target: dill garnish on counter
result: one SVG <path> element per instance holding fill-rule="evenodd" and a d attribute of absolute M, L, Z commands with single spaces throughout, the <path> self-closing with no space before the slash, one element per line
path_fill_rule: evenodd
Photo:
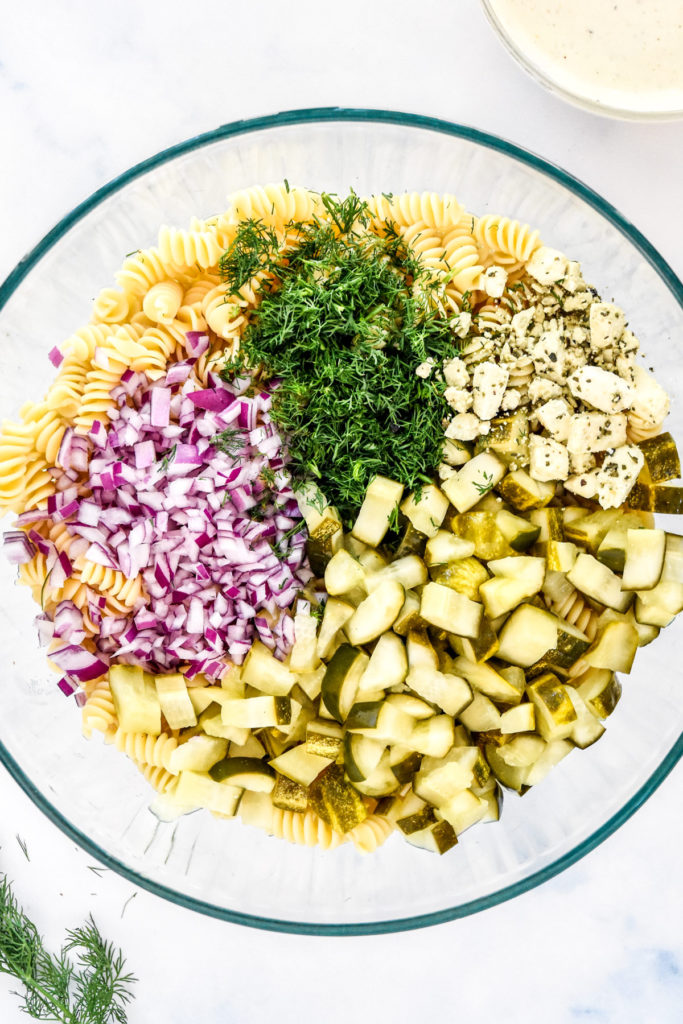
<path fill-rule="evenodd" d="M 436 284 L 390 224 L 381 235 L 371 233 L 367 205 L 353 193 L 343 200 L 327 195 L 321 196 L 329 218 L 287 226 L 287 237 L 293 240 L 284 258 L 275 231 L 256 221 L 244 222 L 220 264 L 230 294 L 260 273 L 259 304 L 244 334 L 238 359 L 227 365 L 223 373 L 230 378 L 241 366 L 262 367 L 265 379 L 279 382 L 273 393 L 273 418 L 286 436 L 295 478 L 324 480 L 324 493 L 348 523 L 355 515 L 371 479 L 378 473 L 400 481 L 411 489 L 430 479 L 441 459 L 444 417 L 448 412 L 441 375 L 416 376 L 416 366 L 431 358 L 437 363 L 458 353 L 458 341 L 451 323 L 430 299 Z"/>

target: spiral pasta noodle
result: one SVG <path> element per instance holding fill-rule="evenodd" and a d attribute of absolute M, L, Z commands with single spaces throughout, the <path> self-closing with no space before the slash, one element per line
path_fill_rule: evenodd
<path fill-rule="evenodd" d="M 596 636 L 599 613 L 592 608 L 575 588 L 572 593 L 562 599 L 551 602 L 550 608 L 557 616 L 585 633 L 589 640 L 593 640 Z"/>
<path fill-rule="evenodd" d="M 83 734 L 88 738 L 92 737 L 93 730 L 101 732 L 110 740 L 114 737 L 118 723 L 115 707 L 107 677 L 99 681 L 88 697 L 81 711 Z"/>
<path fill-rule="evenodd" d="M 199 266 L 204 269 L 215 266 L 218 262 L 223 251 L 222 245 L 213 231 L 189 231 L 168 227 L 162 227 L 159 233 L 158 248 L 161 261 L 167 266 L 172 265 L 183 267 Z"/>
<path fill-rule="evenodd" d="M 454 288 L 461 292 L 476 290 L 479 283 L 483 269 L 478 248 L 474 238 L 465 225 L 457 225 L 444 235 L 444 260 L 449 272 L 449 278 Z"/>
<path fill-rule="evenodd" d="M 368 207 L 375 221 L 392 222 L 404 227 L 421 221 L 432 228 L 452 228 L 460 221 L 464 212 L 464 208 L 454 195 L 429 192 L 412 192 L 394 196 L 376 195 L 368 198 Z"/>
<path fill-rule="evenodd" d="M 444 258 L 445 254 L 443 239 L 441 233 L 421 220 L 401 229 L 401 234 L 406 243 L 418 257 L 422 265 L 436 271 L 444 271 L 448 269 Z"/>
<path fill-rule="evenodd" d="M 645 418 L 638 416 L 635 412 L 631 411 L 627 413 L 627 427 L 626 432 L 628 440 L 633 443 L 637 443 L 644 440 L 647 440 L 658 435 L 662 432 L 665 417 L 654 423 L 650 422 Z"/>
<path fill-rule="evenodd" d="M 531 229 L 528 225 L 504 216 L 494 215 L 484 215 L 476 221 L 473 234 L 484 256 L 493 262 L 503 265 L 517 262 L 523 264 L 527 262 L 533 253 L 541 244 L 539 231 Z"/>
<path fill-rule="evenodd" d="M 163 767 L 138 762 L 134 762 L 146 781 L 159 793 L 165 793 L 170 791 L 175 784 L 177 777 L 169 772 Z"/>
<path fill-rule="evenodd" d="M 138 575 L 128 580 L 122 572 L 91 562 L 84 561 L 78 568 L 79 580 L 89 587 L 116 598 L 129 610 L 145 599 L 142 578 Z"/>
<path fill-rule="evenodd" d="M 333 849 L 344 843 L 344 837 L 338 834 L 314 812 L 310 808 L 303 813 L 273 808 L 273 812 L 269 831 L 278 838 L 284 839 L 291 843 L 311 847 L 318 846 L 324 849 Z"/>
<path fill-rule="evenodd" d="M 372 853 L 387 840 L 389 836 L 394 830 L 394 826 L 387 818 L 377 815 L 369 815 L 366 819 L 347 833 L 346 838 L 351 841 L 360 853 Z"/>
<path fill-rule="evenodd" d="M 233 194 L 230 198 L 230 211 L 234 221 L 247 220 L 258 220 L 272 226 L 283 227 L 288 221 L 307 221 L 312 219 L 314 215 L 322 209 L 320 195 L 299 187 L 288 188 L 285 184 L 269 184 L 264 186 L 255 186 Z"/>
<path fill-rule="evenodd" d="M 169 768 L 169 758 L 178 745 L 178 739 L 162 732 L 159 736 L 152 736 L 145 733 L 130 733 L 118 728 L 114 737 L 114 743 L 117 749 L 123 752 L 135 762 L 155 767 Z"/>
<path fill-rule="evenodd" d="M 115 288 L 105 288 L 97 296 L 93 304 L 92 319 L 93 323 L 119 324 L 125 322 L 135 310 L 135 301 L 131 296 Z"/>
<path fill-rule="evenodd" d="M 115 275 L 117 283 L 124 293 L 130 297 L 141 298 L 152 286 L 172 277 L 183 284 L 184 278 L 180 268 L 165 260 L 157 247 L 144 250 L 139 250 L 126 259 L 121 268 Z"/>
<path fill-rule="evenodd" d="M 183 301 L 184 289 L 178 282 L 170 280 L 164 280 L 152 286 L 145 294 L 142 304 L 142 310 L 149 320 L 159 323 L 167 323 L 175 318 Z"/>

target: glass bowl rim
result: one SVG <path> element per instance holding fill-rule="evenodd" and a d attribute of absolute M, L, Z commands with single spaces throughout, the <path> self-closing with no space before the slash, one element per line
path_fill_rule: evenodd
<path fill-rule="evenodd" d="M 168 161 L 217 141 L 262 130 L 302 124 L 348 122 L 391 124 L 449 135 L 497 151 L 550 177 L 591 206 L 634 245 L 670 290 L 676 302 L 683 308 L 683 283 L 650 242 L 619 211 L 588 186 L 558 166 L 517 145 L 492 134 L 443 119 L 398 111 L 364 108 L 324 107 L 297 109 L 231 122 L 169 147 L 118 175 L 69 212 L 21 259 L 0 286 L 0 312 L 26 276 L 69 229 L 102 202 L 136 178 Z M 143 876 L 98 846 L 58 811 L 28 777 L 0 739 L 0 763 L 47 818 L 80 847 L 120 875 L 149 892 L 185 908 L 229 922 L 272 931 L 309 935 L 368 935 L 410 930 L 451 921 L 492 907 L 529 890 L 560 873 L 602 843 L 648 799 L 683 756 L 682 734 L 641 788 L 614 815 L 572 849 L 538 871 L 494 892 L 454 907 L 410 917 L 373 922 L 329 923 L 280 920 L 234 911 L 182 893 Z"/>
<path fill-rule="evenodd" d="M 552 94 L 557 96 L 575 107 L 594 114 L 619 120 L 644 123 L 669 123 L 683 118 L 683 109 L 665 109 L 661 111 L 640 111 L 632 108 L 615 106 L 594 101 L 581 94 L 558 84 L 557 80 L 548 73 L 541 71 L 539 67 L 508 34 L 504 28 L 501 20 L 492 5 L 492 0 L 480 0 L 484 13 L 500 42 L 524 71 Z"/>

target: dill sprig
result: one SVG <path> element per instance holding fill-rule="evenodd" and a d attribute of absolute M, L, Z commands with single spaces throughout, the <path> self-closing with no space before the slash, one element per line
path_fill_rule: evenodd
<path fill-rule="evenodd" d="M 132 974 L 125 972 L 125 961 L 120 951 L 104 940 L 91 917 L 82 928 L 67 932 L 67 941 L 58 955 L 53 955 L 46 950 L 36 927 L 19 905 L 6 876 L 0 879 L 0 971 L 16 979 L 22 986 L 22 1010 L 34 1019 L 69 1024 L 126 1024 L 127 1018 L 125 1007 L 132 997 L 131 988 L 136 980 Z"/>
<path fill-rule="evenodd" d="M 291 474 L 300 480 L 318 479 L 329 502 L 337 507 L 346 523 L 354 517 L 374 474 L 387 475 L 412 488 L 421 480 L 430 479 L 441 458 L 444 416 L 449 411 L 443 396 L 445 383 L 438 373 L 425 380 L 415 375 L 416 366 L 431 356 L 437 363 L 456 354 L 459 343 L 450 323 L 428 293 L 438 287 L 403 240 L 393 224 L 384 224 L 381 236 L 370 232 L 367 204 L 353 193 L 343 199 L 321 195 L 328 217 L 296 226 L 296 242 L 283 260 L 270 230 L 247 221 L 220 263 L 229 293 L 255 268 L 267 266 L 274 277 L 260 291 L 260 301 L 242 340 L 240 358 L 222 371 L 227 379 L 245 368 L 260 368 L 273 382 L 272 417 L 287 437 Z"/>

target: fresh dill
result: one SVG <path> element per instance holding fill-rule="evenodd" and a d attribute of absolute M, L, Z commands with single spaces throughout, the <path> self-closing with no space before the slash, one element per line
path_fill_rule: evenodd
<path fill-rule="evenodd" d="M 262 269 L 269 275 L 259 286 L 259 303 L 242 339 L 240 357 L 221 371 L 227 380 L 247 368 L 261 368 L 265 380 L 273 380 L 272 417 L 286 436 L 294 479 L 321 479 L 328 502 L 337 507 L 346 523 L 354 517 L 373 475 L 387 475 L 413 489 L 420 478 L 429 480 L 440 460 L 443 442 L 444 382 L 437 376 L 425 381 L 415 374 L 415 367 L 430 356 L 438 362 L 460 350 L 452 319 L 444 316 L 431 296 L 438 286 L 403 240 L 395 225 L 384 224 L 382 236 L 370 232 L 368 205 L 353 192 L 343 199 L 322 193 L 326 217 L 296 226 L 296 242 L 283 261 L 273 229 L 259 222 L 246 221 L 220 262 L 228 293 L 233 293 Z"/>
<path fill-rule="evenodd" d="M 483 496 L 492 490 L 494 485 L 493 480 L 493 474 L 482 471 L 482 480 L 478 481 L 473 481 L 473 486 L 477 491 L 480 496 Z"/>
<path fill-rule="evenodd" d="M 238 429 L 231 428 L 214 435 L 211 444 L 220 451 L 232 458 L 235 458 L 244 451 L 245 443 L 245 438 L 243 432 Z"/>
<path fill-rule="evenodd" d="M 30 857 L 28 852 L 28 848 L 25 840 L 17 833 L 16 839 L 19 846 L 27 861 L 30 861 Z"/>
<path fill-rule="evenodd" d="M 390 532 L 397 532 L 400 526 L 399 513 L 399 507 L 397 503 L 393 507 L 388 517 L 389 529 Z"/>
<path fill-rule="evenodd" d="M 274 487 L 276 483 L 276 478 L 275 473 L 270 466 L 266 466 L 261 470 L 260 477 L 265 485 L 270 488 Z"/>
<path fill-rule="evenodd" d="M 67 932 L 67 940 L 58 955 L 51 954 L 45 947 L 35 925 L 20 906 L 6 877 L 0 879 L 0 971 L 21 983 L 22 1011 L 34 1019 L 52 1021 L 58 1024 L 127 1024 L 126 1006 L 132 998 L 132 987 L 137 978 L 125 971 L 125 961 L 121 951 L 103 938 L 91 917 L 83 927 Z"/>
<path fill-rule="evenodd" d="M 321 603 L 317 604 L 312 604 L 310 611 L 311 616 L 320 624 L 323 620 L 324 612 L 326 601 L 322 601 Z"/>
<path fill-rule="evenodd" d="M 177 449 L 177 445 L 173 445 L 170 449 L 165 452 L 162 458 L 160 463 L 160 467 L 162 471 L 166 471 L 171 463 L 174 459 L 176 454 Z"/>
<path fill-rule="evenodd" d="M 288 552 L 288 541 L 306 530 L 305 524 L 304 520 L 300 520 L 285 532 L 279 540 L 270 544 L 271 548 L 273 552 L 280 561 L 284 560 Z"/>

